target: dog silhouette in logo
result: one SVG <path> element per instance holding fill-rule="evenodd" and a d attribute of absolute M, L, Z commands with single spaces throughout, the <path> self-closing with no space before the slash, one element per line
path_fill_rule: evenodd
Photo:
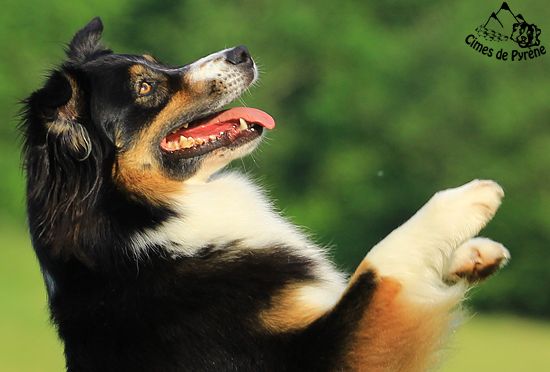
<path fill-rule="evenodd" d="M 541 34 L 541 29 L 534 24 L 530 24 L 525 21 L 521 16 L 518 16 L 520 22 L 513 24 L 513 30 L 510 38 L 516 42 L 520 47 L 525 48 L 536 46 L 540 45 L 539 35 Z"/>

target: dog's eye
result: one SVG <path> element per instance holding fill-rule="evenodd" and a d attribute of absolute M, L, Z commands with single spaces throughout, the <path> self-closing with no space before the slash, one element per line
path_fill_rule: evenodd
<path fill-rule="evenodd" d="M 153 90 L 153 84 L 145 81 L 144 81 L 140 83 L 139 88 L 139 94 L 140 96 L 144 96 L 150 94 Z"/>

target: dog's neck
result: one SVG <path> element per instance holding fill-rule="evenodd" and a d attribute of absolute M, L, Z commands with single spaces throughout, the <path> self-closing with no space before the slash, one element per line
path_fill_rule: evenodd
<path fill-rule="evenodd" d="M 172 247 L 175 254 L 192 255 L 207 244 L 217 246 L 237 241 L 244 246 L 258 248 L 284 244 L 289 246 L 306 248 L 312 245 L 302 233 L 278 214 L 259 188 L 242 175 L 232 172 L 225 172 L 213 176 L 207 181 L 194 180 L 184 184 L 172 207 L 177 213 L 177 217 L 172 218 L 156 228 L 140 232 L 133 237 L 134 247 L 138 250 L 146 249 L 151 245 L 162 245 Z"/>

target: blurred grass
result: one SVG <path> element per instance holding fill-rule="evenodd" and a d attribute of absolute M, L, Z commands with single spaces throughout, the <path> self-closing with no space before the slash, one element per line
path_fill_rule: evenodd
<path fill-rule="evenodd" d="M 48 321 L 45 293 L 38 265 L 24 229 L 0 220 L 0 245 L 3 250 L 3 258 L 0 262 L 0 293 L 11 301 L 3 302 L 0 308 L 0 372 L 49 372 L 62 371 L 64 367 L 62 348 L 53 328 Z M 476 315 L 460 328 L 450 344 L 447 357 L 443 365 L 442 372 L 483 371 L 514 372 L 521 371 L 535 372 L 548 370 L 550 363 L 550 323 L 503 315 Z"/>
<path fill-rule="evenodd" d="M 550 370 L 550 323 L 503 315 L 477 315 L 460 328 L 451 343 L 447 358 L 443 364 L 442 372 L 486 371 L 505 372 L 541 372 Z"/>
<path fill-rule="evenodd" d="M 0 246 L 2 250 L 2 258 L 0 262 L 0 290 L 1 296 L 10 301 L 1 301 L 0 312 L 0 372 L 33 372 L 62 371 L 64 367 L 62 348 L 49 322 L 45 292 L 39 267 L 26 232 L 22 227 L 18 227 L 0 220 Z"/>

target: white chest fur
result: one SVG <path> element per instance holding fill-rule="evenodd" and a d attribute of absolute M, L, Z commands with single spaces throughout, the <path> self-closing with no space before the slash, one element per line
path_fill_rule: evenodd
<path fill-rule="evenodd" d="M 302 248 L 306 249 L 312 245 L 302 233 L 278 214 L 258 188 L 243 176 L 236 173 L 222 173 L 208 182 L 185 183 L 181 193 L 176 200 L 174 206 L 179 216 L 168 220 L 160 226 L 137 234 L 133 237 L 134 247 L 138 250 L 147 249 L 149 245 L 160 244 L 173 249 L 179 254 L 192 255 L 199 249 L 208 245 L 221 245 L 237 241 L 248 248 L 259 249 L 275 245 L 287 245 L 298 249 Z"/>
<path fill-rule="evenodd" d="M 326 257 L 325 250 L 313 243 L 297 228 L 282 217 L 273 207 L 258 187 L 241 174 L 231 172 L 218 174 L 208 182 L 189 182 L 184 185 L 181 194 L 175 202 L 175 208 L 180 216 L 172 218 L 156 228 L 137 233 L 132 239 L 137 255 L 141 252 L 145 254 L 148 248 L 154 245 L 163 245 L 175 255 L 193 256 L 198 250 L 208 245 L 219 246 L 235 242 L 247 249 L 267 249 L 279 246 L 289 247 L 296 254 L 303 255 L 315 262 L 315 271 L 319 281 L 303 294 L 308 301 L 322 304 L 324 308 L 329 308 L 337 301 L 345 286 L 345 278 Z"/>

